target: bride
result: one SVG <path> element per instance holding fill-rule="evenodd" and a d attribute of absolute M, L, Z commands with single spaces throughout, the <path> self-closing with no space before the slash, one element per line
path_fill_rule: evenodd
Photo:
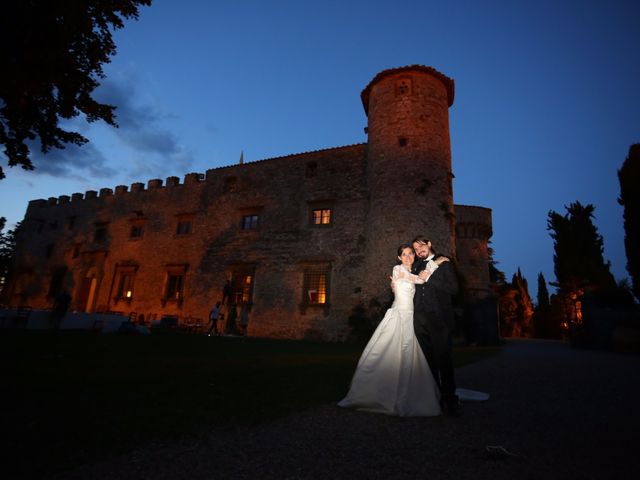
<path fill-rule="evenodd" d="M 413 298 L 416 284 L 428 281 L 410 273 L 415 254 L 410 244 L 403 244 L 398 249 L 398 258 L 402 264 L 394 266 L 392 277 L 394 282 L 395 300 L 376 329 L 364 350 L 359 361 L 347 396 L 337 405 L 361 410 L 400 416 L 435 416 L 441 414 L 440 401 L 440 392 L 414 333 L 413 322 Z M 434 272 L 442 262 L 449 260 L 445 257 L 441 257 L 435 261 L 431 260 L 427 265 L 428 276 Z"/>

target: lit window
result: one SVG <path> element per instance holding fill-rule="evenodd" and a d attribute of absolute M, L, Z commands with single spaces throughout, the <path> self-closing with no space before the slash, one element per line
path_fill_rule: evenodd
<path fill-rule="evenodd" d="M 254 275 L 255 267 L 252 265 L 243 265 L 232 268 L 231 275 L 231 284 L 230 301 L 239 304 L 251 303 L 252 297 L 254 281 Z"/>
<path fill-rule="evenodd" d="M 166 266 L 166 274 L 162 292 L 161 302 L 164 307 L 167 302 L 175 303 L 179 306 L 181 306 L 184 299 L 184 293 L 186 274 L 188 268 L 188 264 L 175 264 Z"/>
<path fill-rule="evenodd" d="M 304 279 L 303 283 L 304 287 L 303 298 L 303 304 L 312 305 L 325 305 L 328 303 L 329 289 L 329 276 L 330 270 L 328 265 L 315 265 L 305 267 L 304 272 Z"/>
<path fill-rule="evenodd" d="M 331 209 L 313 209 L 312 212 L 312 225 L 329 225 L 331 222 Z"/>
<path fill-rule="evenodd" d="M 257 228 L 259 223 L 259 216 L 257 215 L 244 215 L 242 221 L 242 229 L 245 230 L 252 230 Z"/>
<path fill-rule="evenodd" d="M 131 301 L 133 297 L 133 293 L 134 281 L 135 275 L 133 271 L 124 271 L 120 273 L 120 277 L 117 290 L 116 299 L 123 300 Z"/>
<path fill-rule="evenodd" d="M 183 273 L 169 273 L 167 279 L 167 285 L 165 297 L 167 301 L 168 300 L 179 301 L 183 299 L 184 275 Z"/>

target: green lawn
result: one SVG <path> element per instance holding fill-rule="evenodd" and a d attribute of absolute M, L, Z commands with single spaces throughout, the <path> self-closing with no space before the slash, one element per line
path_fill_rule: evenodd
<path fill-rule="evenodd" d="M 0 332 L 0 407 L 3 462 L 5 466 L 15 465 L 19 476 L 41 476 L 110 454 L 124 452 L 153 441 L 164 441 L 187 435 L 197 435 L 212 426 L 256 424 L 316 405 L 335 402 L 344 396 L 363 345 L 323 344 L 303 342 L 171 334 L 144 336 L 107 335 L 75 332 L 46 333 L 30 332 Z M 455 351 L 457 366 L 497 353 L 498 348 L 462 348 Z"/>

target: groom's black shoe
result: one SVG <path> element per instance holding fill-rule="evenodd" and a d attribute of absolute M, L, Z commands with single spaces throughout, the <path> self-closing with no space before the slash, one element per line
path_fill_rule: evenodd
<path fill-rule="evenodd" d="M 454 398 L 447 399 L 442 401 L 442 410 L 444 414 L 449 417 L 455 418 L 461 416 L 459 405 L 459 400 L 457 396 L 452 397 Z"/>

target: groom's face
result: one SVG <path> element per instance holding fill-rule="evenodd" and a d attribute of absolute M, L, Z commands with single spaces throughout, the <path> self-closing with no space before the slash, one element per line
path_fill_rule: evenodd
<path fill-rule="evenodd" d="M 431 247 L 431 243 L 430 242 L 426 243 L 422 242 L 414 242 L 413 247 L 418 257 L 423 259 L 427 258 L 430 254 L 431 250 L 430 247 Z"/>

